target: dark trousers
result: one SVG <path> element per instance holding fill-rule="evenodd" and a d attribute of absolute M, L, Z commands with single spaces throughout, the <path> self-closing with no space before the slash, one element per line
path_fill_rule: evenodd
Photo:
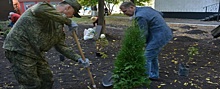
<path fill-rule="evenodd" d="M 53 76 L 50 70 L 50 68 L 48 62 L 44 59 L 35 59 L 18 53 L 18 52 L 6 50 L 5 53 L 6 58 L 9 60 L 12 65 L 13 72 L 15 76 L 16 79 L 20 85 L 21 89 L 52 89 L 53 81 Z"/>

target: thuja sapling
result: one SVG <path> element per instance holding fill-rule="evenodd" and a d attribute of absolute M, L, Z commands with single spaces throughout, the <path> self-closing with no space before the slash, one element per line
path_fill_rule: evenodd
<path fill-rule="evenodd" d="M 198 50 L 199 49 L 194 46 L 192 46 L 188 48 L 188 54 L 189 58 L 187 63 L 185 64 L 189 65 L 189 63 L 193 60 L 193 56 L 198 55 L 199 54 Z"/>
<path fill-rule="evenodd" d="M 184 64 L 185 63 L 180 63 L 179 66 L 178 75 L 183 76 L 188 76 L 189 74 L 189 63 L 192 61 L 193 57 L 194 56 L 200 53 L 198 51 L 198 48 L 195 47 L 196 45 L 189 47 L 187 51 L 188 51 L 188 55 L 189 57 L 188 61 Z"/>
<path fill-rule="evenodd" d="M 138 25 L 133 22 L 132 26 L 128 27 L 125 31 L 125 35 L 122 41 L 121 48 L 118 53 L 118 54 L 114 63 L 115 67 L 113 71 L 113 88 L 116 89 L 130 89 L 137 88 L 142 86 L 149 87 L 150 81 L 147 77 L 146 70 L 145 66 L 146 60 L 144 56 L 144 51 L 143 47 L 145 46 L 145 40 L 146 40 L 142 34 L 140 33 L 142 33 L 139 29 Z"/>

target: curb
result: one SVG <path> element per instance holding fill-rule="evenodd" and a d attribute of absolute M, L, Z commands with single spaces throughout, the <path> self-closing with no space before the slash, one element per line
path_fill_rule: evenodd
<path fill-rule="evenodd" d="M 190 23 L 179 23 L 171 22 L 167 22 L 168 25 L 192 25 L 196 26 L 194 25 L 199 26 L 207 26 L 216 27 L 220 25 L 210 24 L 202 24 L 198 23 L 200 24 Z"/>

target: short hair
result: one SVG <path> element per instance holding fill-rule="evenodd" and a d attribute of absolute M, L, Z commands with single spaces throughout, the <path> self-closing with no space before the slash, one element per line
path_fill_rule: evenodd
<path fill-rule="evenodd" d="M 134 6 L 135 8 L 135 4 L 132 2 L 124 2 L 119 6 L 122 7 L 129 8 L 130 6 Z"/>
<path fill-rule="evenodd" d="M 63 2 L 61 2 L 57 4 L 61 6 L 66 5 L 70 5 L 65 1 L 61 1 Z"/>

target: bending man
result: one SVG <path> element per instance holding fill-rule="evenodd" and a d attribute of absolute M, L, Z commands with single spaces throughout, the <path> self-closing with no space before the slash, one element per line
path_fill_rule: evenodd
<path fill-rule="evenodd" d="M 81 5 L 75 0 L 64 0 L 57 5 L 56 8 L 46 2 L 37 3 L 25 11 L 8 34 L 4 42 L 3 48 L 5 49 L 5 55 L 12 65 L 12 68 L 16 79 L 20 85 L 22 89 L 52 89 L 53 81 L 52 74 L 48 63 L 45 59 L 45 53 L 53 47 L 58 51 L 68 58 L 82 63 L 84 67 L 89 67 L 89 61 L 88 59 L 84 62 L 79 55 L 74 52 L 71 47 L 67 47 L 64 43 L 65 43 L 65 34 L 63 30 L 64 24 L 68 25 L 70 30 L 77 26 L 77 24 L 70 20 L 73 16 L 79 16 L 77 12 L 81 9 Z"/>
<path fill-rule="evenodd" d="M 152 8 L 148 7 L 137 7 L 131 2 L 125 2 L 120 5 L 121 12 L 122 11 L 125 15 L 133 17 L 137 22 L 139 26 L 140 30 L 144 31 L 143 32 L 143 34 L 146 38 L 146 42 L 145 55 L 147 60 L 146 63 L 146 69 L 150 80 L 158 80 L 159 78 L 159 68 L 158 57 L 159 53 L 164 46 L 172 39 L 172 32 L 164 20 L 161 13 L 157 11 Z"/>

